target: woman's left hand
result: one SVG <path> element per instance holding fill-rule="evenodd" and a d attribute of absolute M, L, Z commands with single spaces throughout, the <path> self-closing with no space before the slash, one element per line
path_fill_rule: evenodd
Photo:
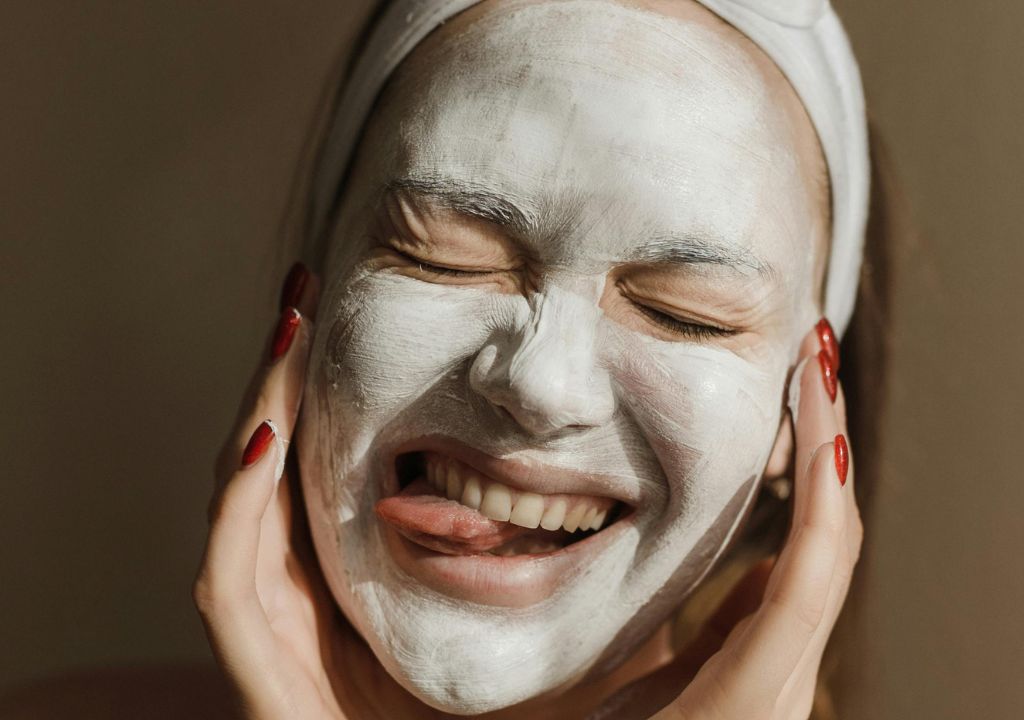
<path fill-rule="evenodd" d="M 852 464 L 846 442 L 847 432 L 843 392 L 825 370 L 817 336 L 812 333 L 804 343 L 802 370 L 792 381 L 800 383 L 798 406 L 793 418 L 796 444 L 793 518 L 789 535 L 777 561 L 759 563 L 735 589 L 692 647 L 671 663 L 619 693 L 592 718 L 682 720 L 805 720 L 811 712 L 822 656 L 845 599 L 860 550 L 863 530 L 854 494 Z"/>

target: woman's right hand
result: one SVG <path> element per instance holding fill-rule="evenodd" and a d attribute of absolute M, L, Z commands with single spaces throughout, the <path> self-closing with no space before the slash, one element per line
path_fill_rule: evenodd
<path fill-rule="evenodd" d="M 240 701 L 242 716 L 253 720 L 305 718 L 427 718 L 432 711 L 418 703 L 389 677 L 336 607 L 322 579 L 309 539 L 303 511 L 292 507 L 299 497 L 294 470 L 284 471 L 302 397 L 318 291 L 316 278 L 298 265 L 286 281 L 278 323 L 241 406 L 237 420 L 216 464 L 217 487 L 210 505 L 210 532 L 193 594 L 216 659 Z"/>
<path fill-rule="evenodd" d="M 209 509 L 210 528 L 205 553 L 192 592 L 218 663 L 237 692 L 245 718 L 344 717 L 325 672 L 324 626 L 331 614 L 325 613 L 312 576 L 292 552 L 292 495 L 283 469 L 299 410 L 311 337 L 316 291 L 314 278 L 303 268 L 297 265 L 286 282 L 279 321 L 241 406 L 235 425 L 222 449 L 216 465 L 216 487 Z"/>

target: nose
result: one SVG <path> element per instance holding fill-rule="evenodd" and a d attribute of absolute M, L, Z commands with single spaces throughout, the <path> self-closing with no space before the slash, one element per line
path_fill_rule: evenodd
<path fill-rule="evenodd" d="M 548 436 L 570 428 L 595 427 L 608 422 L 614 413 L 615 401 L 608 372 L 598 362 L 598 337 L 600 311 L 595 304 L 576 294 L 555 287 L 532 295 L 528 318 L 524 325 L 491 341 L 479 352 L 470 369 L 469 378 L 471 387 L 491 403 L 506 410 L 525 431 L 537 436 Z"/>

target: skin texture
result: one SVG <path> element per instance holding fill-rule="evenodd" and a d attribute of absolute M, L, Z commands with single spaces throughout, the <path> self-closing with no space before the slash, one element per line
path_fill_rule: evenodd
<path fill-rule="evenodd" d="M 704 9 L 689 3 L 625 5 L 571 2 L 482 2 L 427 38 L 398 69 L 367 126 L 340 215 L 313 349 L 300 444 L 302 476 L 316 551 L 332 594 L 390 674 L 425 703 L 462 715 L 505 707 L 612 669 L 630 655 L 709 569 L 741 521 L 771 454 L 786 457 L 782 422 L 786 379 L 805 331 L 818 316 L 825 229 L 821 158 L 810 123 L 785 79 L 759 50 Z M 466 597 L 399 566 L 371 509 L 381 495 L 396 448 L 421 436 L 442 434 L 493 456 L 541 468 L 555 489 L 569 469 L 589 476 L 585 491 L 624 499 L 636 509 L 634 520 L 608 547 L 578 563 L 554 585 L 527 571 L 512 611 L 489 598 Z"/>

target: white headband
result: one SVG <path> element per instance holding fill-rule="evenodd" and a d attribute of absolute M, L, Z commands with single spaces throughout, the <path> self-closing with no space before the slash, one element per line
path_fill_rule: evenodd
<path fill-rule="evenodd" d="M 843 333 L 852 314 L 858 285 L 868 206 L 870 171 L 863 93 L 858 68 L 840 21 L 827 0 L 697 0 L 755 42 L 782 70 L 800 97 L 816 129 L 825 154 L 831 181 L 833 223 L 824 308 L 838 335 Z M 384 84 L 396 67 L 428 34 L 446 20 L 475 4 L 479 0 L 391 0 L 376 22 L 345 85 L 332 118 L 312 187 L 311 241 L 318 246 L 324 242 L 339 194 L 364 125 Z"/>

